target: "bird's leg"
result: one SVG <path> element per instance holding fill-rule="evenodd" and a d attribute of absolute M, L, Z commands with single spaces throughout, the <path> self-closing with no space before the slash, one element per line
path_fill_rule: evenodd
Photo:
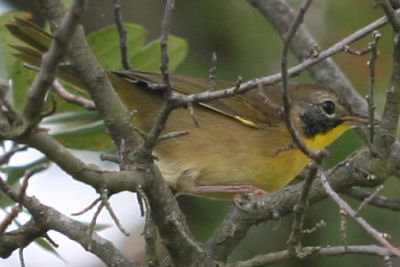
<path fill-rule="evenodd" d="M 237 193 L 237 194 L 241 193 L 248 194 L 261 195 L 267 192 L 262 189 L 254 185 L 211 185 L 209 186 L 196 186 L 192 188 L 185 190 L 189 193 L 197 194 L 206 193 Z M 190 192 L 187 191 L 189 190 Z"/>
<path fill-rule="evenodd" d="M 177 193 L 199 195 L 205 194 L 205 195 L 209 194 L 228 193 L 234 193 L 234 200 L 237 205 L 245 198 L 253 196 L 262 195 L 268 192 L 259 187 L 254 185 L 196 185 L 196 180 L 198 177 L 199 172 L 194 169 L 186 169 L 180 176 L 177 181 L 176 186 Z"/>
<path fill-rule="evenodd" d="M 243 202 L 244 199 L 254 196 L 257 196 L 262 195 L 267 193 L 267 192 L 259 187 L 252 185 L 234 185 L 230 186 L 218 185 L 215 185 L 211 186 L 197 186 L 193 188 L 190 189 L 190 192 L 186 191 L 187 192 L 192 194 L 217 193 L 235 193 L 233 200 L 236 206 L 240 207 L 240 206 Z"/>

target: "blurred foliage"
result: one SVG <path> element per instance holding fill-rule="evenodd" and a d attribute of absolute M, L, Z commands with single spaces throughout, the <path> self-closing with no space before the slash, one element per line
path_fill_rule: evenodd
<path fill-rule="evenodd" d="M 245 79 L 271 74 L 279 71 L 281 42 L 280 38 L 262 15 L 244 0 L 177 0 L 172 22 L 172 33 L 187 40 L 190 48 L 186 59 L 176 72 L 203 77 L 208 77 L 211 55 L 214 50 L 217 54 L 217 79 L 234 80 L 240 75 Z M 372 1 L 357 0 L 349 1 L 315 1 L 307 16 L 306 22 L 323 49 L 339 41 L 349 34 L 382 16 L 381 10 L 373 8 Z M 277 222 L 270 222 L 253 227 L 241 244 L 235 249 L 229 260 L 248 259 L 256 254 L 285 249 L 292 218 L 288 216 Z M 203 241 L 208 238 L 226 213 L 229 202 L 210 200 L 184 196 L 178 198 L 196 237 Z M 326 222 L 327 226 L 306 237 L 303 245 L 341 245 L 338 209 L 332 201 L 327 200 L 313 206 L 307 211 L 305 227 L 311 228 L 322 219 Z M 164 0 L 122 0 L 123 20 L 143 25 L 152 40 L 159 36 Z M 388 85 L 391 72 L 392 38 L 389 26 L 379 30 L 382 35 L 379 47 L 380 53 L 377 63 L 377 103 L 378 111 L 382 109 L 385 90 Z M 368 90 L 369 77 L 367 65 L 368 56 L 358 57 L 346 54 L 340 54 L 332 57 L 362 95 Z M 274 265 L 276 266 L 333 266 L 383 266 L 382 260 L 376 257 L 356 255 L 336 258 L 328 257 L 319 257 L 308 260 Z M 363 213 L 366 219 L 379 230 L 390 233 L 394 244 L 400 244 L 398 224 L 400 220 L 398 213 L 367 206 Z M 111 1 L 107 0 L 90 0 L 88 6 L 88 15 L 84 17 L 85 29 L 90 32 L 113 23 Z M 351 131 L 342 137 L 330 147 L 331 154 L 325 165 L 330 166 L 343 159 L 362 144 L 355 133 Z M 349 244 L 368 244 L 374 241 L 358 226 L 348 219 L 348 234 Z M 382 193 L 397 197 L 400 190 L 398 180 L 389 179 Z M 350 47 L 355 49 L 366 48 L 372 37 L 366 37 Z M 21 6 L 31 5 L 31 1 L 12 0 L 12 2 Z M 307 74 L 303 74 L 293 80 L 300 81 L 311 81 Z M 353 207 L 359 205 L 358 201 L 349 200 Z M 290 3 L 297 4 L 301 1 L 291 0 Z M 400 263 L 393 261 L 393 267 Z M 290 63 L 295 63 L 292 57 Z"/>

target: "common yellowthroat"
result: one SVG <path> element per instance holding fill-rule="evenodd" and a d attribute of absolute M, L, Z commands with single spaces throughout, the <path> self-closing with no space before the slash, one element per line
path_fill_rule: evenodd
<path fill-rule="evenodd" d="M 167 123 L 165 132 L 187 130 L 189 135 L 169 139 L 156 146 L 155 153 L 159 159 L 157 163 L 166 181 L 179 192 L 204 195 L 223 193 L 252 192 L 259 188 L 269 192 L 280 189 L 298 175 L 310 159 L 294 146 L 283 119 L 276 109 L 282 106 L 280 87 L 271 86 L 261 89 L 272 105 L 267 105 L 258 92 L 254 90 L 244 94 L 196 105 L 195 112 L 200 126 L 196 127 L 188 111 L 182 107 L 173 111 Z M 309 148 L 318 150 L 326 147 L 352 126 L 367 123 L 367 119 L 357 114 L 330 89 L 321 85 L 305 84 L 291 84 L 289 96 L 292 104 L 291 117 L 297 130 Z M 128 109 L 138 111 L 134 118 L 135 125 L 144 131 L 149 131 L 163 102 L 162 92 L 150 89 L 148 85 L 161 83 L 161 74 L 147 72 L 131 71 L 129 72 L 109 72 L 109 77 L 120 97 Z M 14 23 L 6 26 L 18 38 L 27 43 L 31 47 L 14 47 L 19 52 L 15 55 L 30 64 L 39 65 L 41 54 L 47 50 L 52 37 L 28 21 L 17 19 Z M 210 85 L 208 80 L 178 75 L 171 75 L 171 82 L 175 90 L 183 94 L 199 93 L 208 89 Z M 83 86 L 72 70 L 65 66 L 60 68 L 59 76 L 77 87 Z M 235 86 L 231 82 L 217 81 L 215 88 L 220 89 Z"/>

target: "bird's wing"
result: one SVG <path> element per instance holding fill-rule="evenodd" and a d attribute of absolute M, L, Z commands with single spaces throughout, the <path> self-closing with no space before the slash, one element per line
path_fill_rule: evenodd
<path fill-rule="evenodd" d="M 200 103 L 200 105 L 208 109 L 233 119 L 247 126 L 255 128 L 264 128 L 282 121 L 276 110 L 265 104 L 263 98 L 254 90 L 244 94 L 216 100 L 209 101 L 206 103 Z M 12 46 L 16 51 L 15 56 L 27 63 L 34 66 L 40 66 L 42 54 L 47 51 L 52 40 L 52 36 L 34 24 L 26 20 L 15 18 L 14 22 L 6 25 L 9 31 L 17 38 L 25 42 L 28 46 Z M 174 90 L 185 95 L 200 93 L 211 89 L 211 84 L 209 80 L 204 79 L 172 74 L 171 80 Z M 130 72 L 113 72 L 118 76 L 122 77 L 136 83 L 144 83 L 148 85 L 162 83 L 162 77 L 160 73 L 155 73 L 136 71 Z M 58 74 L 60 78 L 81 91 L 85 91 L 85 87 L 72 68 L 67 65 L 60 67 Z M 215 90 L 230 88 L 236 85 L 232 82 L 216 80 Z M 263 90 L 273 101 L 277 100 L 275 96 L 277 91 L 275 87 L 269 87 Z M 110 78 L 114 78 L 111 74 Z M 149 90 L 153 90 L 148 87 Z"/>
<path fill-rule="evenodd" d="M 275 124 L 282 121 L 282 120 L 276 109 L 267 105 L 257 91 L 253 91 L 243 94 L 201 103 L 199 104 L 204 107 L 236 120 L 247 126 L 257 128 L 264 128 Z M 201 93 L 212 90 L 210 80 L 199 78 L 191 77 L 183 75 L 171 74 L 170 79 L 173 89 L 178 92 L 185 95 Z M 135 71 L 130 71 L 126 72 L 116 72 L 116 74 L 128 79 L 132 82 L 143 83 L 149 88 L 153 85 L 162 84 L 162 75 L 158 73 Z M 214 90 L 220 90 L 234 87 L 235 83 L 220 80 L 216 80 Z M 275 86 L 264 89 L 271 96 L 276 94 L 277 89 Z M 271 100 L 275 101 L 276 97 Z"/>

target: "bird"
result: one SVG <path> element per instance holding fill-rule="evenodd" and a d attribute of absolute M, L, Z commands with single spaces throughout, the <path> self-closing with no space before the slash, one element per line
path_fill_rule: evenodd
<path fill-rule="evenodd" d="M 154 148 L 157 164 L 166 182 L 178 193 L 217 198 L 225 198 L 239 193 L 273 192 L 282 188 L 295 178 L 311 160 L 294 144 L 282 116 L 282 94 L 280 86 L 275 85 L 248 91 L 242 94 L 194 105 L 194 110 L 197 123 L 193 122 L 193 116 L 184 107 L 173 110 L 166 124 L 164 133 L 187 131 L 189 134 L 163 140 Z M 323 85 L 307 83 L 290 83 L 289 97 L 291 102 L 291 111 L 290 116 L 295 128 L 308 148 L 318 150 L 325 148 L 352 127 L 369 123 L 367 117 L 357 113 L 333 90 Z M 160 84 L 163 78 L 161 73 L 130 70 L 128 71 L 107 71 L 108 75 L 116 91 L 127 109 L 137 111 L 133 118 L 134 125 L 143 132 L 149 132 L 164 101 L 162 90 L 153 90 L 155 84 Z M 33 65 L 39 65 L 41 56 L 48 48 L 52 37 L 37 26 L 28 21 L 16 18 L 14 22 L 7 25 L 8 30 L 16 37 L 30 46 L 13 46 L 16 50 L 15 56 Z M 210 80 L 177 74 L 170 74 L 170 80 L 173 91 L 186 95 L 200 93 L 210 89 Z M 59 76 L 74 86 L 84 88 L 78 77 L 66 64 L 60 67 Z M 216 80 L 214 90 L 234 87 L 236 82 Z"/>

